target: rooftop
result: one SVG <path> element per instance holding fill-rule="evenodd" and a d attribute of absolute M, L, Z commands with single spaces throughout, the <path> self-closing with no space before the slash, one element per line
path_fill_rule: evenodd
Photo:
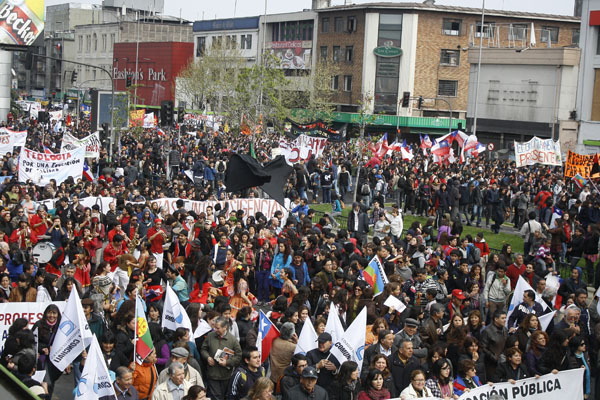
<path fill-rule="evenodd" d="M 408 2 L 374 2 L 359 4 L 334 6 L 328 8 L 316 9 L 315 11 L 319 13 L 345 10 L 362 9 L 393 9 L 404 10 L 429 11 L 451 13 L 457 13 L 481 15 L 481 8 L 466 7 Z M 580 22 L 580 17 L 540 13 L 485 9 L 485 15 L 489 16 L 534 19 L 547 20 L 553 20 L 567 22 Z"/>

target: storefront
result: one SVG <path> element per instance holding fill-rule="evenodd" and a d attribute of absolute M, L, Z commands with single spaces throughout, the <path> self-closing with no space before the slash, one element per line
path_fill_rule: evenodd
<path fill-rule="evenodd" d="M 132 98 L 134 93 L 137 97 L 135 103 L 139 105 L 152 106 L 160 106 L 162 100 L 175 100 L 175 81 L 178 74 L 186 67 L 193 57 L 193 43 L 175 42 L 145 42 L 140 44 L 138 49 L 136 43 L 116 43 L 114 47 L 113 74 L 115 81 L 115 91 L 122 91 L 127 90 L 127 78 L 130 77 Z M 136 51 L 137 53 L 137 71 L 136 68 Z M 133 89 L 137 83 L 137 90 Z"/>

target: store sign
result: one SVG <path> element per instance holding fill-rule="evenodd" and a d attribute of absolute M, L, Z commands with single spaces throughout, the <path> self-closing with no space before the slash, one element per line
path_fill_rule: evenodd
<path fill-rule="evenodd" d="M 389 45 L 384 45 L 386 46 L 380 46 L 375 48 L 373 52 L 376 56 L 389 58 L 401 56 L 403 54 L 403 50 L 400 48 Z"/>
<path fill-rule="evenodd" d="M 167 78 L 166 73 L 164 69 L 158 71 L 152 68 L 149 68 L 145 71 L 140 68 L 137 72 L 137 75 L 134 70 L 128 69 L 119 70 L 114 67 L 113 72 L 114 79 L 125 80 L 128 76 L 132 76 L 133 80 L 142 81 L 161 81 L 166 82 Z"/>
<path fill-rule="evenodd" d="M 282 69 L 310 69 L 311 65 L 312 49 L 312 41 L 278 41 L 269 43 L 269 46 L 274 55 L 280 60 Z"/>
<path fill-rule="evenodd" d="M 35 40 L 44 28 L 44 11 L 45 9 L 44 0 L 26 0 L 24 1 L 6 0 L 0 3 L 0 43 L 3 44 L 27 46 L 31 46 Z"/>

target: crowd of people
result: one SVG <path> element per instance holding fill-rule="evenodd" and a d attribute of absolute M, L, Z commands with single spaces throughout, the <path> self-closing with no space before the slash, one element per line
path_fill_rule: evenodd
<path fill-rule="evenodd" d="M 322 158 L 298 162 L 282 191 L 291 204 L 287 216 L 280 211 L 270 218 L 259 212 L 252 215 L 219 204 L 199 214 L 186 209 L 184 200 L 223 200 L 266 196 L 258 187 L 229 194 L 224 183 L 230 153 L 250 153 L 251 141 L 260 161 L 268 160 L 280 141 L 274 133 L 254 137 L 209 133 L 122 133 L 119 149 L 110 158 L 105 151 L 89 164 L 97 180 L 69 180 L 41 187 L 17 180 L 17 152 L 4 155 L 1 170 L 0 253 L 0 302 L 48 302 L 41 319 L 32 327 L 24 317 L 15 320 L 8 332 L 0 362 L 37 393 L 50 399 L 62 374 L 47 359 L 62 316 L 54 301 L 66 300 L 75 287 L 91 330 L 98 339 L 119 399 L 173 400 L 210 398 L 216 400 L 267 400 L 277 395 L 285 400 L 370 400 L 428 398 L 452 399 L 489 382 L 511 382 L 574 368 L 584 368 L 584 391 L 586 399 L 596 395 L 600 317 L 596 310 L 597 298 L 587 290 L 599 287 L 600 194 L 593 186 L 580 189 L 563 178 L 561 169 L 540 165 L 517 169 L 509 160 L 468 159 L 464 164 L 436 165 L 420 154 L 410 161 L 391 155 L 373 165 L 357 142 L 329 143 Z M 325 329 L 329 312 L 336 312 L 346 329 L 364 308 L 367 312 L 366 343 L 362 366 L 350 360 L 337 367 L 329 358 L 333 337 Z M 192 321 L 192 329 L 166 330 L 161 326 L 164 288 L 169 283 Z M 154 349 L 141 365 L 134 362 L 136 297 L 144 302 Z M 28 130 L 27 148 L 59 150 L 61 133 L 26 120 L 14 122 L 13 130 Z M 256 315 L 262 309 L 279 330 L 266 362 L 261 362 Z M 388 279 L 382 293 L 376 293 L 361 274 L 375 255 L 380 259 Z M 485 240 L 503 229 L 521 236 L 525 248 L 521 254 L 506 244 L 500 249 L 491 249 Z M 318 336 L 317 349 L 294 355 L 299 334 L 306 323 L 312 323 Z M 532 287 L 507 318 L 508 304 L 520 276 Z M 108 208 L 82 206 L 81 200 L 95 195 L 115 198 Z M 68 369 L 76 387 L 87 358 L 85 350 Z M 52 257 L 42 264 L 31 249 L 43 241 L 52 245 Z M 177 210 L 170 212 L 151 200 L 178 197 Z M 391 295 L 407 306 L 402 312 L 384 304 Z M 65 128 L 81 138 L 91 131 L 84 122 L 77 128 Z M 554 309 L 558 312 L 546 327 L 539 318 Z M 463 232 L 464 225 L 482 227 L 474 237 Z M 311 204 L 331 204 L 325 213 L 311 209 Z M 424 217 L 419 221 L 404 225 L 406 214 Z M 32 378 L 38 370 L 47 371 L 42 383 Z M 551 276 L 559 279 L 559 286 L 545 285 Z"/>

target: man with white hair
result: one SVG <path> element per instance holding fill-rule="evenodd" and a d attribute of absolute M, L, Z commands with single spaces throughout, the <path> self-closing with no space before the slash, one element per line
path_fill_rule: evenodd
<path fill-rule="evenodd" d="M 185 380 L 185 372 L 184 365 L 179 362 L 174 362 L 169 365 L 168 370 L 169 379 L 165 382 L 157 386 L 152 395 L 152 400 L 181 400 L 188 392 L 190 387 L 192 386 L 190 382 Z"/>

